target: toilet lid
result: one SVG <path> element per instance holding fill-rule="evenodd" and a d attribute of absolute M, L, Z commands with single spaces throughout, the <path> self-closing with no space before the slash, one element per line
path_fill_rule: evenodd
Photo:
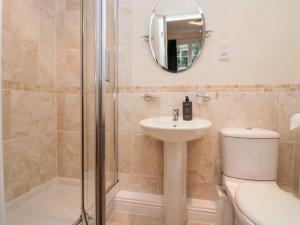
<path fill-rule="evenodd" d="M 246 183 L 239 186 L 235 195 L 236 202 L 242 213 L 254 223 L 257 225 L 300 225 L 300 200 L 293 196 L 287 193 L 282 190 L 276 185 L 269 184 L 265 183 Z"/>

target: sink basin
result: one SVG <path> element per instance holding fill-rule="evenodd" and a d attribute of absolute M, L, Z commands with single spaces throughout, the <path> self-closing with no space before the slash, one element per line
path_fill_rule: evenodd
<path fill-rule="evenodd" d="M 205 135 L 207 131 L 213 124 L 208 120 L 198 118 L 194 118 L 192 121 L 185 121 L 181 118 L 177 121 L 173 121 L 173 117 L 154 117 L 152 118 L 145 119 L 141 121 L 140 120 L 140 124 L 144 130 L 146 134 L 160 140 L 171 143 L 180 143 L 189 141 L 197 139 Z"/>
<path fill-rule="evenodd" d="M 155 118 L 150 118 L 140 121 L 140 125 L 144 129 L 145 133 L 157 139 L 164 141 L 164 225 L 185 225 L 187 220 L 186 191 L 187 149 L 187 141 L 195 140 L 205 135 L 212 124 L 210 121 L 203 119 L 195 118 L 191 121 L 185 121 L 181 118 L 177 121 L 173 121 L 173 117 L 153 117 Z"/>

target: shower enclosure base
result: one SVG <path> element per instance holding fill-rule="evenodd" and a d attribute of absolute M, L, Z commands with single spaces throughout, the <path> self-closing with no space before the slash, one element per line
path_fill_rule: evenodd
<path fill-rule="evenodd" d="M 6 204 L 6 225 L 32 225 L 36 224 L 47 225 L 72 225 L 80 215 L 80 180 L 65 178 L 54 178 L 54 179 L 43 184 L 31 191 Z"/>
<path fill-rule="evenodd" d="M 166 143 L 165 141 L 164 146 L 164 225 L 184 225 L 187 221 L 186 198 L 186 188 L 187 150 L 187 143 Z"/>

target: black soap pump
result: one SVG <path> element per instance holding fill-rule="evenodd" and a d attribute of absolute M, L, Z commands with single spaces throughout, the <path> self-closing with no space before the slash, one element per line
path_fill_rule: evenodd
<path fill-rule="evenodd" d="M 192 103 L 193 102 L 189 101 L 189 97 L 187 96 L 186 95 L 185 102 L 183 102 L 183 120 L 189 121 L 192 120 Z"/>

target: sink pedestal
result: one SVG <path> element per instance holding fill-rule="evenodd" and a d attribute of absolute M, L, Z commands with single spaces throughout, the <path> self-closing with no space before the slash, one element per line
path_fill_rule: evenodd
<path fill-rule="evenodd" d="M 204 136 L 212 125 L 211 121 L 195 118 L 191 121 L 185 121 L 180 117 L 178 121 L 174 121 L 172 117 L 156 117 L 152 118 L 141 120 L 140 124 L 145 133 L 156 139 L 164 141 L 164 225 L 185 225 L 187 220 L 186 197 L 186 184 L 187 162 L 187 142 L 190 141 L 195 140 Z"/>
<path fill-rule="evenodd" d="M 186 188 L 187 154 L 187 142 L 181 143 L 170 143 L 164 142 L 164 225 L 184 225 L 187 219 L 186 200 Z"/>

